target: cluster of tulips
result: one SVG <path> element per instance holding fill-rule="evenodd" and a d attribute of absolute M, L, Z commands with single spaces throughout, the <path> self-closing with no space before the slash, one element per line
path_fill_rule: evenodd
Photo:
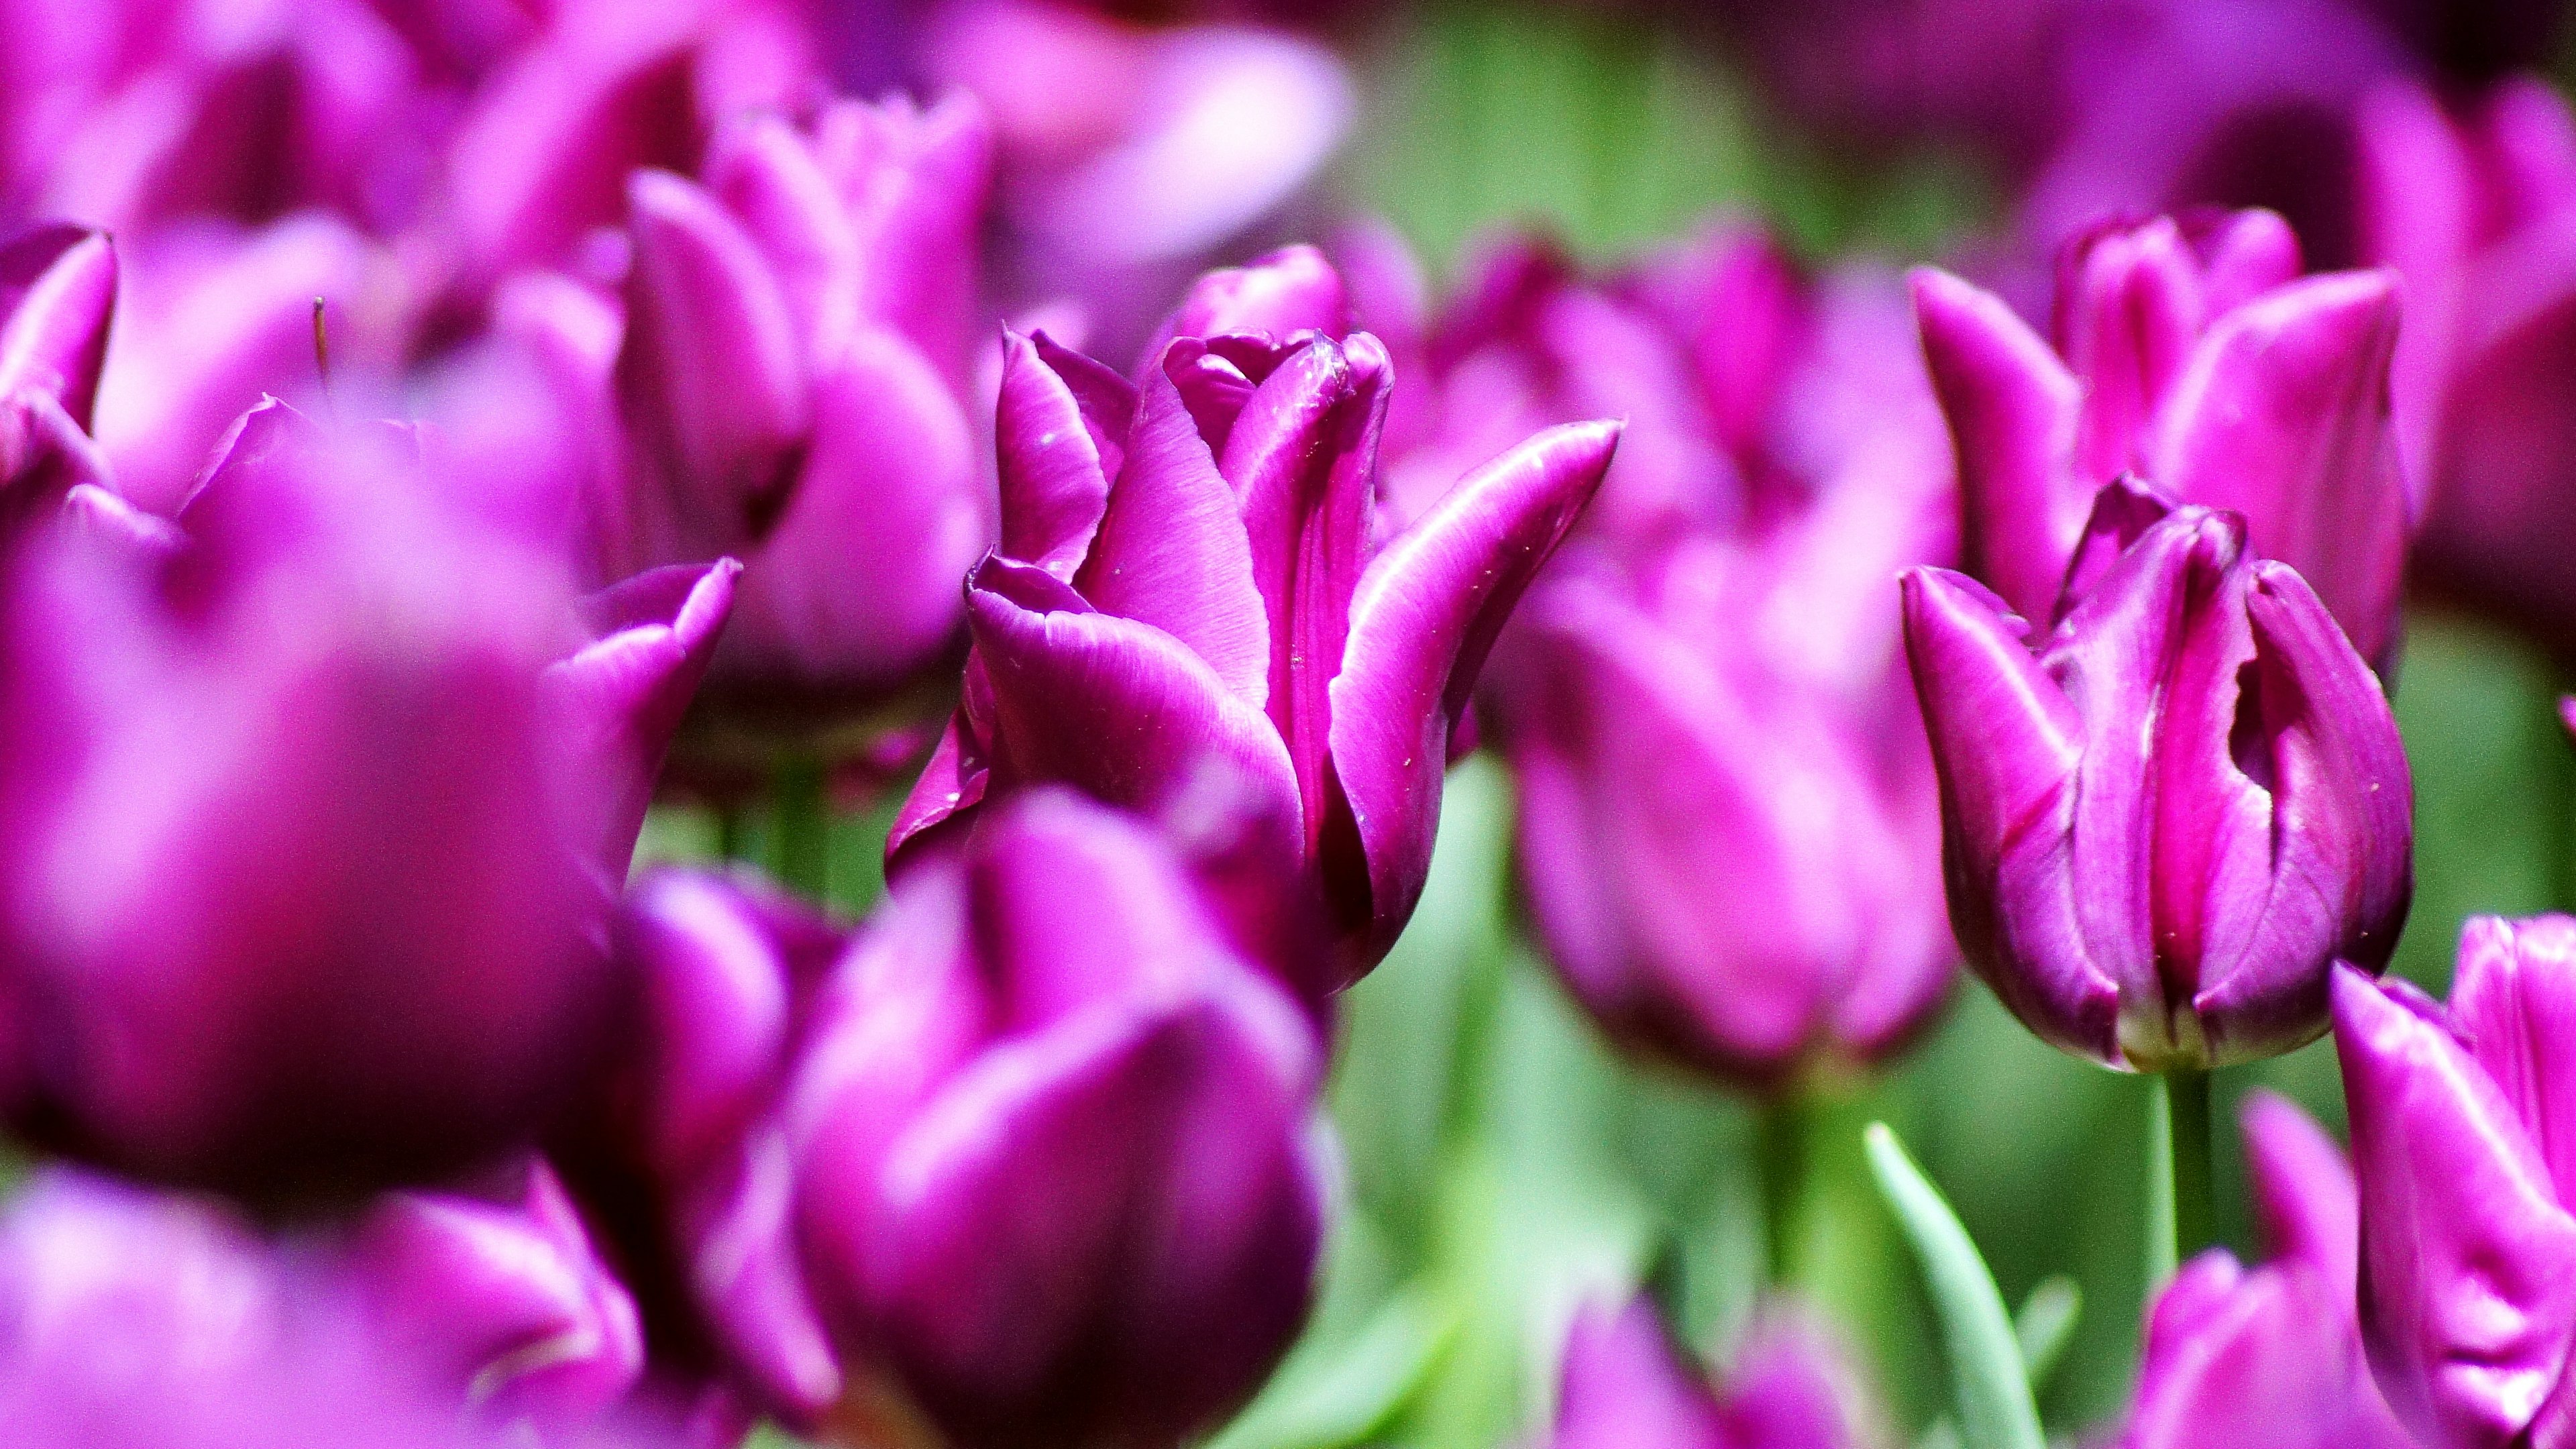
<path fill-rule="evenodd" d="M 1389 227 L 1330 219 L 1314 177 L 1355 113 L 1347 8 L 1143 20 L 1043 1 L 578 0 L 0 0 L 0 1126 L 20 1171 L 0 1206 L 0 1441 L 105 1448 L 731 1449 L 762 1433 L 882 1449 L 1181 1449 L 1224 1427 L 1305 1330 L 1347 1191 L 1325 1099 L 1346 992 L 1388 959 L 1426 891 L 1449 766 L 1481 749 L 1510 775 L 1521 916 L 1568 998 L 1628 1058 L 1773 1102 L 1883 1067 L 1927 1033 L 1965 964 L 2039 1040 L 2161 1085 L 2161 1262 L 2121 1449 L 2576 1449 L 2576 919 L 2474 920 L 2446 1006 L 2386 972 L 2413 895 L 2413 783 L 2391 703 L 2412 580 L 2562 647 L 2576 630 L 2576 260 L 2576 116 L 2542 80 L 2460 70 L 2411 15 L 2235 0 L 2241 24 L 2155 12 L 2115 75 L 2231 45 L 2311 62 L 2152 106 L 2115 84 L 2080 122 L 1989 115 L 1911 69 L 1877 93 L 2018 137 L 2029 232 L 1934 269 L 1812 258 L 1734 218 L 1598 270 L 1534 233 L 1489 245 L 1441 304 Z M 1887 1437 L 1869 1377 L 1829 1318 L 1778 1293 L 1712 1370 L 1643 1289 L 1573 1315 L 1546 1410 L 1558 1449 L 1858 1449 Z M 1883 1131 L 1867 1150 L 1931 1280 L 1968 1449 L 2040 1449 L 2034 1360 L 1940 1194 Z M 2352 1145 L 2268 1094 L 2242 1121 L 2263 1262 L 2211 1245 L 2211 1075 L 2334 1036 Z M 1861 105 L 1813 80 L 1817 55 L 1934 28 L 2010 56 L 2042 22 L 1917 0 L 1720 26 L 1811 109 Z M 2321 118 L 2336 142 L 2298 196 L 2223 195 L 2268 110 Z M 855 919 L 824 889 L 829 831 L 881 821 L 885 892 Z M 649 819 L 724 821 L 718 851 L 636 864 Z"/>

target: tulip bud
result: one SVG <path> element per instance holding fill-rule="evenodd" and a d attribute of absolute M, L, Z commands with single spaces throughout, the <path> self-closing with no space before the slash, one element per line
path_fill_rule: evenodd
<path fill-rule="evenodd" d="M 2204 1067 L 2287 1052 L 2325 1030 L 2329 970 L 2339 961 L 2375 973 L 2385 967 L 2411 898 L 2411 782 L 2396 727 L 2376 679 L 2297 572 L 2250 555 L 2242 519 L 2115 485 L 2105 491 L 2072 566 L 2062 620 L 2043 636 L 1972 580 L 1942 570 L 1912 569 L 1903 578 L 1908 653 L 1940 776 L 1951 923 L 1972 966 L 2025 1025 L 2056 1046 L 2107 1065 L 2143 1070 Z"/>
<path fill-rule="evenodd" d="M 388 428 L 325 429 L 274 402 L 241 419 L 173 528 L 56 530 L 9 572 L 0 699 L 0 1016 L 0 1112 L 43 1144 L 144 1176 L 287 1200 L 434 1177 L 528 1140 L 593 1064 L 619 992 L 600 946 L 664 737 L 723 619 L 732 570 L 723 565 L 641 581 L 583 618 L 548 560 L 466 503 L 479 490 L 442 470 L 410 433 Z"/>
<path fill-rule="evenodd" d="M 1552 1449 L 1620 1449 L 1650 1445 L 1662 1449 L 1842 1449 L 1878 1442 L 1866 1422 L 1855 1377 L 1840 1348 L 1818 1321 L 1776 1309 L 1756 1324 L 1721 1383 L 1712 1384 L 1704 1367 L 1687 1361 L 1648 1303 L 1640 1299 L 1616 1314 L 1595 1306 L 1576 1318 L 1565 1349 Z"/>
<path fill-rule="evenodd" d="M 1213 909 L 1154 833 L 1068 793 L 1049 789 L 986 813 L 957 849 L 928 856 L 902 875 L 825 988 L 793 1090 L 798 1229 L 816 1299 L 848 1356 L 890 1379 L 959 1448 L 1168 1444 L 1186 1440 L 1244 1403 L 1294 1337 L 1310 1301 L 1334 1156 L 1313 1115 L 1323 1052 L 1300 1007 L 1224 936 Z"/>
<path fill-rule="evenodd" d="M 2576 1334 L 2576 1157 L 2571 1151 L 2568 1052 L 2576 1040 L 2576 918 L 2549 916 L 2519 921 L 2475 917 L 2465 926 L 2448 1011 L 2401 982 L 2375 983 L 2355 971 L 2337 971 L 2333 987 L 2336 1042 L 2351 1119 L 2354 1167 L 2360 1194 L 2360 1320 L 2379 1387 L 2402 1419 L 2435 1449 L 2509 1443 L 2547 1449 L 2576 1445 L 2576 1381 L 2567 1373 Z"/>
<path fill-rule="evenodd" d="M 2390 425 L 2389 375 L 2399 313 L 2395 276 L 2385 270 L 2300 277 L 2298 245 L 2279 216 L 2253 210 L 2213 218 L 2102 227 L 2071 245 L 2060 269 L 2053 348 L 1996 297 L 1944 272 L 1918 271 L 1913 284 L 1926 357 L 1957 447 L 1968 569 L 2025 618 L 2041 620 L 2055 601 L 2099 490 L 2126 472 L 2140 473 L 2179 500 L 2241 513 L 2257 555 L 2287 563 L 2311 583 L 2363 656 L 2383 666 L 2394 656 L 2399 588 L 2412 513 Z"/>
<path fill-rule="evenodd" d="M 1371 528 L 1377 441 L 1391 375 L 1383 348 L 1364 332 L 1349 336 L 1179 338 L 1168 346 L 1139 391 L 1105 367 L 1038 338 L 1008 338 L 996 428 L 1003 502 L 1003 545 L 969 580 L 968 615 L 973 643 L 963 705 L 895 824 L 888 859 L 899 870 L 932 839 L 962 826 L 988 797 L 1034 784 L 1067 783 L 1201 839 L 1221 831 L 1273 878 L 1300 880 L 1342 941 L 1339 959 L 1312 963 L 1299 988 L 1318 996 L 1365 972 L 1394 942 L 1423 886 L 1452 731 L 1502 622 L 1600 480 L 1620 431 L 1614 423 L 1568 426 L 1535 436 L 1467 478 L 1407 530 L 1380 540 Z"/>

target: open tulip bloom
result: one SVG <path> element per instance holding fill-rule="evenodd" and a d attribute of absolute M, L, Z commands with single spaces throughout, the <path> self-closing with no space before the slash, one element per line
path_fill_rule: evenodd
<path fill-rule="evenodd" d="M 2053 627 L 2037 629 L 1976 581 L 1944 570 L 1911 569 L 1903 581 L 1908 649 L 1940 779 L 1951 922 L 1971 965 L 2026 1027 L 2062 1049 L 2107 1065 L 2143 1070 L 2200 1069 L 2287 1052 L 2325 1031 L 2329 972 L 2340 962 L 2374 974 L 2385 967 L 2411 900 L 2411 781 L 2398 733 L 2378 680 L 2295 569 L 2253 555 L 2238 515 L 2167 502 L 2126 481 L 2104 490 L 2076 552 Z"/>

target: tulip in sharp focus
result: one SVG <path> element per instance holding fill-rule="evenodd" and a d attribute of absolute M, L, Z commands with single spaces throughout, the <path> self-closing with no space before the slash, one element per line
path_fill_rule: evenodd
<path fill-rule="evenodd" d="M 1380 540 L 1372 528 L 1378 434 L 1391 377 L 1383 346 L 1361 332 L 1346 338 L 1245 334 L 1176 338 L 1146 370 L 1141 388 L 1040 336 L 1007 338 L 997 427 L 1003 506 L 1001 545 L 970 580 L 967 609 L 974 643 L 961 710 L 897 821 L 889 855 L 896 867 L 970 821 L 983 802 L 1029 785 L 1057 781 L 1203 836 L 1222 800 L 1237 854 L 1273 878 L 1305 880 L 1345 945 L 1340 960 L 1314 963 L 1301 985 L 1327 991 L 1373 966 L 1401 929 L 1422 889 L 1452 733 L 1497 631 L 1599 481 L 1619 434 L 1615 423 L 1573 424 L 1531 438 L 1463 480 L 1404 531 Z"/>
<path fill-rule="evenodd" d="M 2257 555 L 2286 562 L 2307 579 L 2366 658 L 2382 664 L 2394 653 L 2398 594 L 2411 515 L 2390 423 L 2389 372 L 2399 313 L 2395 276 L 2382 270 L 2301 277 L 2298 243 L 2277 215 L 2254 210 L 2102 227 L 2073 243 L 2060 265 L 2053 345 L 2021 321 L 2002 299 L 1938 270 L 1918 272 L 1914 287 L 1927 361 L 1957 446 L 1967 568 L 2025 618 L 2043 620 L 2056 600 L 2098 490 L 2126 472 L 2141 474 L 2182 501 L 2240 512 Z"/>
<path fill-rule="evenodd" d="M 104 359 L 117 282 L 117 257 L 106 234 L 55 224 L 31 229 L 0 242 L 0 541 L 56 509 L 73 486 L 103 480 L 107 468 L 88 432 Z"/>
<path fill-rule="evenodd" d="M 962 844 L 906 871 L 825 988 L 794 1090 L 799 1229 L 814 1294 L 846 1354 L 896 1383 L 958 1449 L 1173 1445 L 1221 1420 L 1260 1385 L 1304 1319 L 1322 1234 L 1331 1151 L 1312 1114 L 1323 1058 L 1303 1009 L 1228 938 L 1210 901 L 1148 827 L 1051 789 L 989 810 Z"/>
<path fill-rule="evenodd" d="M 2334 987 L 2335 1033 L 2351 1118 L 2354 1167 L 2360 1190 L 2361 1318 L 2373 1368 L 2389 1403 L 2432 1449 L 2511 1445 L 2519 1449 L 2568 1449 L 2576 1440 L 2576 1246 L 2576 1100 L 2569 1096 L 2576 1035 L 2576 918 L 2549 916 L 2517 921 L 2474 917 L 2465 928 L 2447 1011 L 2401 982 L 2378 984 L 2354 972 L 2337 972 Z"/>
<path fill-rule="evenodd" d="M 714 658 L 695 735 L 710 749 L 760 757 L 780 743 L 810 747 L 854 726 L 953 659 L 960 640 L 959 578 L 992 540 L 989 486 L 978 473 L 963 396 L 976 294 L 971 258 L 985 185 L 989 140 L 972 104 L 955 100 L 923 112 L 903 103 L 830 105 L 801 126 L 776 116 L 749 117 L 718 135 L 698 183 L 658 170 L 637 173 L 628 187 L 633 254 L 614 387 L 632 446 L 623 495 L 603 500 L 596 521 L 612 571 L 737 555 L 747 563 L 734 623 Z"/>
<path fill-rule="evenodd" d="M 1879 1442 L 1865 1418 L 1852 1369 L 1822 1324 L 1776 1310 L 1756 1324 L 1723 1377 L 1716 1382 L 1671 1339 L 1651 1304 L 1641 1299 L 1615 1314 L 1597 1306 L 1577 1316 L 1563 1358 L 1552 1449 L 1850 1449 Z"/>
<path fill-rule="evenodd" d="M 2364 1361 L 2356 1320 L 2356 1201 L 2351 1170 L 2329 1136 L 2288 1101 L 2266 1093 L 2250 1098 L 2242 1116 L 2255 1213 L 2269 1258 L 2249 1270 L 2224 1249 L 2212 1249 L 2187 1264 L 2150 1307 L 2138 1385 L 2119 1449 L 2410 1449 L 2415 1442 L 2393 1419 Z"/>
<path fill-rule="evenodd" d="M 142 1175 L 288 1199 L 433 1176 L 527 1139 L 593 1062 L 618 989 L 604 958 L 606 915 L 631 853 L 662 748 L 726 615 L 732 564 L 644 576 L 581 608 L 547 557 L 468 505 L 485 501 L 406 429 L 330 429 L 272 402 L 241 419 L 179 517 L 123 536 L 90 529 L 51 530 L 7 577 L 0 695 L 0 1111 L 47 1146 Z"/>
<path fill-rule="evenodd" d="M 2060 622 L 2041 633 L 1975 581 L 1947 571 L 1915 569 L 1903 578 L 1908 651 L 1940 777 L 1951 923 L 1971 965 L 2024 1024 L 2054 1045 L 2105 1064 L 2151 1071 L 2231 1063 L 2291 1050 L 2325 1030 L 2329 971 L 2340 961 L 2374 974 L 2386 966 L 2411 896 L 2411 781 L 2394 721 L 2375 677 L 2306 583 L 2287 564 L 2254 558 L 2238 516 L 2193 506 L 2172 509 L 2140 488 L 2106 488 L 2074 561 Z"/>

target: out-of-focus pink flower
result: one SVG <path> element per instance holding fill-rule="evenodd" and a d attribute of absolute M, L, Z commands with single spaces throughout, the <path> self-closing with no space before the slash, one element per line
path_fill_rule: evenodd
<path fill-rule="evenodd" d="M 2241 513 L 2257 554 L 2288 563 L 2313 585 L 2364 656 L 2385 667 L 2396 649 L 2398 601 L 2412 510 L 2390 421 L 2389 375 L 2398 322 L 2397 278 L 2386 270 L 2301 277 L 2298 244 L 2278 215 L 2251 211 L 2102 227 L 2071 246 L 2061 262 L 2052 348 L 1999 298 L 1938 270 L 1917 273 L 1914 292 L 1926 357 L 1957 447 L 1967 569 L 2028 620 L 2049 620 L 2099 489 L 2124 474 L 2138 473 L 2177 499 Z"/>
<path fill-rule="evenodd" d="M 903 102 L 833 104 L 802 123 L 754 116 L 718 134 L 699 184 L 659 170 L 636 173 L 629 186 L 630 271 L 612 385 L 628 442 L 621 485 L 597 497 L 594 522 L 610 572 L 735 554 L 748 564 L 735 622 L 713 664 L 695 738 L 707 751 L 765 758 L 781 742 L 809 748 L 866 721 L 954 657 L 961 642 L 960 577 L 993 539 L 991 486 L 976 466 L 965 399 L 978 308 L 974 248 L 986 193 L 990 139 L 972 101 L 961 97 L 922 112 Z M 597 323 L 577 315 L 562 325 L 574 334 Z M 559 293 L 556 305 L 580 311 L 583 299 Z M 596 367 L 596 347 L 567 349 Z"/>
<path fill-rule="evenodd" d="M 1757 233 L 1719 229 L 1610 283 L 1583 284 L 1541 248 L 1508 249 L 1423 343 L 1432 397 L 1407 423 L 1407 453 L 1387 473 L 1394 496 L 1504 432 L 1605 411 L 1630 420 L 1598 502 L 1507 632 L 1479 708 L 1520 779 L 1520 870 L 1540 934 L 1573 993 L 1623 1043 L 1757 1086 L 1879 1058 L 1908 1037 L 1942 997 L 1955 955 L 1942 911 L 1935 781 L 1899 652 L 1896 570 L 1953 557 L 1949 451 L 1894 278 L 1857 271 L 1810 285 Z"/>
<path fill-rule="evenodd" d="M 2409 1449 L 2417 1442 L 2397 1424 L 2374 1384 L 2359 1339 L 2355 1304 L 2357 1207 L 2351 1172 L 2331 1138 L 2288 1101 L 2260 1092 L 2247 1101 L 2242 1117 L 2254 1205 L 2268 1260 L 2249 1270 L 2224 1249 L 2213 1249 L 2188 1263 L 2149 1309 L 2139 1381 L 2119 1449 Z"/>
<path fill-rule="evenodd" d="M 1222 830 L 1256 875 L 1297 883 L 1343 944 L 1333 958 L 1298 962 L 1300 989 L 1317 998 L 1364 973 L 1393 945 L 1423 888 L 1450 740 L 1501 624 L 1598 484 L 1620 434 L 1617 423 L 1570 424 L 1526 439 L 1468 476 L 1399 533 L 1374 528 L 1378 439 L 1391 377 L 1386 351 L 1372 336 L 1258 333 L 1176 338 L 1144 370 L 1141 387 L 1042 336 L 1007 338 L 997 423 L 1002 499 L 1002 543 L 971 578 L 967 610 L 974 642 L 961 709 L 895 824 L 888 856 L 896 868 L 969 822 L 985 801 L 1034 784 L 1066 783 L 1200 838 Z M 1212 804 L 1247 812 L 1216 823 Z"/>
<path fill-rule="evenodd" d="M 52 514 L 75 485 L 104 481 L 108 468 L 88 433 L 113 311 L 117 278 L 117 257 L 105 233 L 56 225 L 34 228 L 0 242 L 0 542 L 11 538 L 32 521 Z"/>
<path fill-rule="evenodd" d="M 1293 1339 L 1310 1300 L 1334 1155 L 1313 1118 L 1322 1048 L 1302 1007 L 1231 943 L 1210 901 L 1154 831 L 1062 790 L 1044 790 L 988 811 L 959 845 L 905 871 L 825 988 L 792 1093 L 799 1235 L 816 1299 L 847 1355 L 891 1380 L 958 1448 L 1177 1444 L 1242 1405 Z"/>
<path fill-rule="evenodd" d="M 173 527 L 92 486 L 71 498 L 149 527 L 45 529 L 8 575 L 0 705 L 0 987 L 0 1106 L 15 1126 L 52 1146 L 138 1174 L 272 1197 L 335 1195 L 450 1170 L 526 1139 L 593 1065 L 618 994 L 601 939 L 665 742 L 727 614 L 734 564 L 642 577 L 581 609 L 553 561 L 474 507 L 485 499 L 393 425 L 328 429 L 272 401 L 239 419 Z"/>
<path fill-rule="evenodd" d="M 2384 970 L 2411 900 L 2411 779 L 2394 720 L 2375 677 L 2295 570 L 2252 555 L 2242 518 L 2116 485 L 2104 490 L 2072 567 L 2056 627 L 2042 634 L 1982 585 L 1950 571 L 1913 569 L 1904 576 L 1907 647 L 1940 775 L 1951 923 L 1971 965 L 2024 1024 L 2053 1045 L 2106 1065 L 2141 1070 L 2212 1066 L 2290 1051 L 2325 1030 L 2328 981 L 2338 963 Z"/>
<path fill-rule="evenodd" d="M 1848 1359 L 1820 1321 L 1776 1304 L 1753 1327 L 1722 1380 L 1715 1382 L 1670 1337 L 1651 1304 L 1641 1298 L 1615 1314 L 1597 1306 L 1577 1317 L 1565 1348 L 1551 1449 L 1854 1449 L 1877 1442 Z"/>

